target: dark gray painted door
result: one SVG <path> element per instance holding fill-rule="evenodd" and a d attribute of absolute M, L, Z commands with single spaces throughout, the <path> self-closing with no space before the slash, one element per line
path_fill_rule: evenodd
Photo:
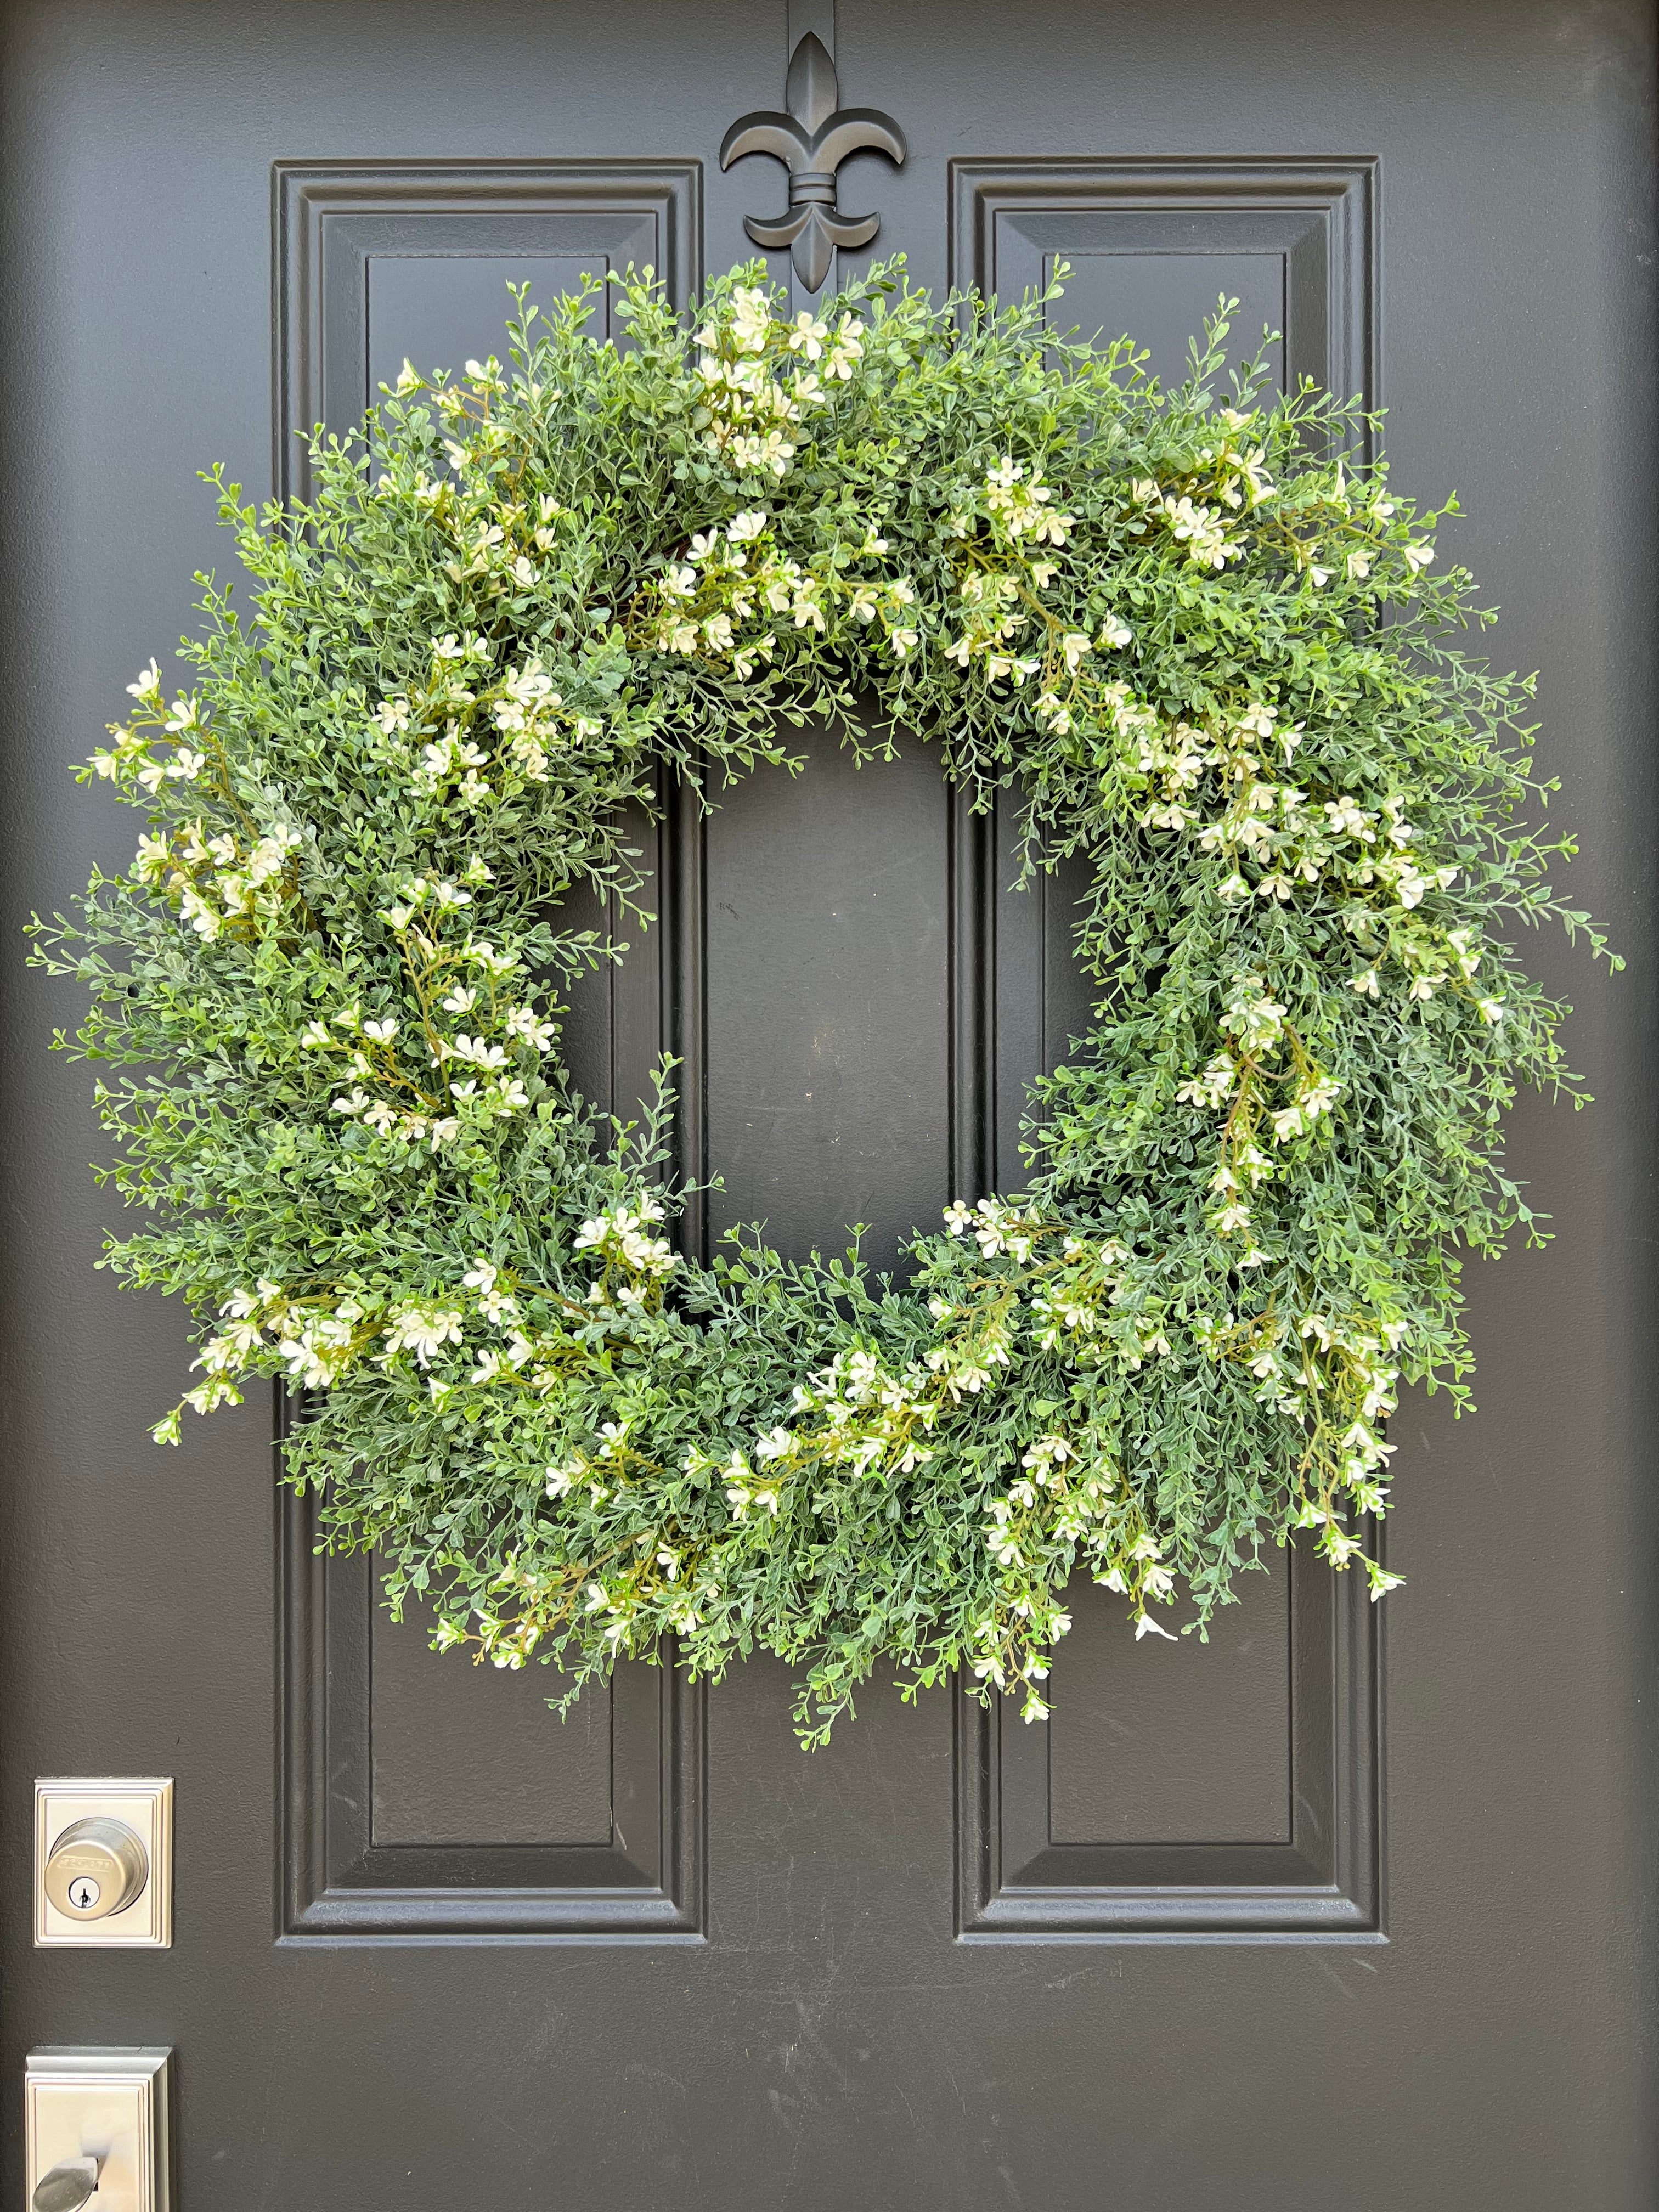
<path fill-rule="evenodd" d="M 776 104 L 787 47 L 785 0 L 21 0 L 7 14 L 5 2188 L 19 2202 L 21 2053 L 43 2042 L 170 2043 L 187 2212 L 657 2206 L 1646 2207 L 1654 2202 L 1650 21 L 1636 0 L 1079 6 L 844 0 L 833 10 L 844 99 L 890 111 L 908 135 L 909 163 L 860 158 L 842 173 L 921 278 L 1015 292 L 1061 252 L 1085 329 L 1134 327 L 1162 363 L 1222 289 L 1243 295 L 1242 328 L 1285 331 L 1279 368 L 1365 390 L 1390 408 L 1401 481 L 1431 495 L 1455 484 L 1472 519 L 1451 539 L 1504 610 L 1504 655 L 1541 668 L 1548 769 L 1565 781 L 1584 899 L 1613 923 L 1632 970 L 1615 986 L 1547 942 L 1537 958 L 1583 1005 L 1573 1038 L 1601 1103 L 1577 1119 L 1524 1103 L 1512 1161 L 1557 1218 L 1556 1243 L 1472 1277 L 1482 1411 L 1454 1429 L 1438 1401 L 1409 1402 L 1396 1423 L 1401 1510 L 1386 1620 L 1322 1571 L 1279 1572 L 1206 1650 L 1135 1646 L 1087 1592 L 1058 1667 L 1049 1726 L 1010 1726 L 941 1692 L 910 1710 L 874 1685 L 829 1751 L 795 1750 L 779 1668 L 756 1663 L 704 1696 L 642 1668 L 563 1729 L 532 1680 L 481 1674 L 378 1616 L 362 1566 L 322 1566 L 302 1514 L 277 1509 L 270 1407 L 193 1425 L 183 1451 L 157 1455 L 146 1421 L 177 1392 L 178 1318 L 93 1273 L 108 1203 L 83 1164 L 100 1151 L 83 1078 L 43 1043 L 74 1003 L 21 968 L 22 919 L 61 902 L 130 834 L 65 772 L 120 702 L 122 682 L 186 623 L 192 567 L 220 556 L 192 471 L 220 456 L 260 489 L 291 465 L 287 428 L 317 413 L 345 421 L 403 356 L 450 365 L 490 345 L 505 277 L 552 293 L 584 268 L 651 259 L 680 291 L 745 252 L 744 213 L 771 214 L 782 198 L 774 165 L 715 165 L 737 115 Z M 1064 883 L 1016 901 L 1007 881 L 1006 831 L 955 810 L 925 754 L 859 774 L 823 748 L 799 782 L 757 780 L 704 825 L 672 808 L 653 846 L 662 927 L 580 1011 L 587 1082 L 620 1108 L 665 1042 L 687 1058 L 685 1164 L 726 1185 L 696 1233 L 764 1215 L 787 1247 L 866 1218 L 881 1252 L 956 1191 L 1014 1176 L 1023 1082 L 1066 1043 L 1076 996 Z M 178 1778 L 175 1941 L 169 1953 L 34 1951 L 26 1884 L 31 1779 L 39 1773 L 171 1773 Z"/>

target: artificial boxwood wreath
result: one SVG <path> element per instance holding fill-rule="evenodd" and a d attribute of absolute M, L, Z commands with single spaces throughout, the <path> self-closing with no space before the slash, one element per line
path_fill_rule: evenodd
<path fill-rule="evenodd" d="M 312 1396 L 284 1446 L 290 1480 L 320 1489 L 325 1541 L 380 1553 L 391 1601 L 435 1607 L 437 1638 L 507 1666 L 556 1659 L 578 1683 L 663 1643 L 697 1673 L 764 1647 L 801 1668 L 800 1733 L 817 1741 L 881 1659 L 913 1690 L 957 1668 L 1037 1714 L 1074 1569 L 1126 1594 L 1137 1634 L 1206 1621 L 1241 1568 L 1298 1531 L 1379 1595 L 1396 1581 L 1364 1547 L 1387 1501 L 1385 1425 L 1402 1376 L 1465 1393 L 1458 1257 L 1537 1225 L 1501 1163 L 1499 1119 L 1519 1082 L 1571 1089 L 1556 1038 L 1564 1008 L 1523 976 L 1503 939 L 1516 921 L 1584 923 L 1551 894 L 1548 845 L 1527 830 L 1529 689 L 1456 649 L 1474 614 L 1465 572 L 1431 569 L 1434 526 L 1358 457 L 1367 418 L 1311 387 L 1264 403 L 1259 368 L 1217 403 L 1226 322 L 1217 319 L 1183 388 L 1158 390 L 1132 346 L 1056 342 L 1050 294 L 1013 310 L 908 290 L 896 264 L 789 321 L 757 267 L 732 273 L 682 319 L 646 277 L 620 283 L 625 350 L 592 336 L 586 294 L 540 320 L 520 295 L 508 356 L 430 381 L 408 366 L 358 443 L 313 437 L 310 501 L 257 512 L 215 475 L 255 597 L 247 623 L 206 577 L 193 685 L 173 698 L 153 661 L 88 769 L 149 817 L 135 862 L 46 930 L 37 957 L 91 984 L 93 1011 L 71 1048 L 125 1071 L 99 1084 L 116 1187 L 155 1221 L 107 1249 L 125 1279 L 183 1293 L 200 1326 L 200 1413 L 275 1375 Z M 787 759 L 789 728 L 823 714 L 865 756 L 926 742 L 978 808 L 1010 787 L 1023 810 L 1025 875 L 1085 853 L 1094 874 L 1076 937 L 1097 1002 L 1093 1027 L 1034 1095 L 1023 1192 L 963 1197 L 890 1281 L 848 1258 L 787 1262 L 744 1231 L 707 1265 L 675 1250 L 666 1126 L 671 1064 L 637 1122 L 603 1120 L 574 1092 L 559 1059 L 560 991 L 624 947 L 572 927 L 561 898 L 586 884 L 646 927 L 620 811 L 656 805 L 662 770 L 700 787 Z"/>

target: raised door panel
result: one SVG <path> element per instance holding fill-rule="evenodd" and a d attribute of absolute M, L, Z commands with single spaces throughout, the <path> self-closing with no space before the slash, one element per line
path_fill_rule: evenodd
<path fill-rule="evenodd" d="M 468 354 L 501 350 L 508 281 L 528 280 L 548 298 L 582 272 L 602 276 L 629 267 L 653 269 L 674 299 L 688 297 L 702 263 L 701 169 L 697 162 L 580 161 L 493 162 L 483 160 L 414 165 L 379 161 L 277 164 L 273 174 L 276 342 L 276 475 L 283 490 L 303 489 L 303 456 L 293 433 L 323 419 L 336 429 L 351 426 L 406 353 L 420 366 L 458 368 Z M 465 347 L 459 358 L 421 362 L 420 354 L 430 344 Z M 609 295 L 599 310 L 611 335 Z M 447 261 L 465 265 L 436 272 L 429 265 Z M 416 264 L 400 271 L 384 265 L 396 261 Z"/>
<path fill-rule="evenodd" d="M 434 1664 L 425 1619 L 413 1615 L 398 1623 L 378 1606 L 373 1611 L 369 1636 L 371 1838 L 378 1845 L 555 1845 L 609 1848 L 613 1826 L 613 1750 L 609 1698 L 591 1693 L 581 1698 L 552 1741 L 547 1699 L 566 1686 L 538 1667 L 507 1673 L 465 1663 Z"/>
<path fill-rule="evenodd" d="M 422 1622 L 392 1623 L 377 1601 L 371 1562 L 315 1558 L 313 1513 L 290 1496 L 284 1505 L 284 1936 L 694 1937 L 701 1924 L 702 1698 L 665 1668 L 624 1666 L 610 1686 L 590 1686 L 562 1727 L 546 1709 L 562 1683 L 537 1666 L 508 1678 L 431 1653 Z M 541 303 L 632 264 L 655 266 L 682 298 L 699 254 L 699 173 L 695 165 L 554 163 L 408 168 L 378 163 L 280 168 L 276 176 L 278 483 L 305 491 L 301 428 L 317 420 L 348 434 L 408 357 L 427 373 L 504 349 L 509 283 L 528 282 Z M 671 1030 L 659 930 L 575 988 L 565 1043 L 577 1085 L 603 1112 L 633 1113 Z M 641 817 L 633 826 L 653 884 L 671 881 L 656 828 Z M 580 891 L 568 902 L 576 927 L 609 924 L 617 936 L 641 936 Z M 593 306 L 597 325 L 614 336 L 609 289 Z"/>
<path fill-rule="evenodd" d="M 1048 1838 L 1055 1845 L 1237 1844 L 1289 1844 L 1293 1838 L 1291 1729 L 1285 1724 L 1292 1674 L 1290 1574 L 1277 1561 L 1278 1572 L 1239 1577 L 1243 1602 L 1218 1615 L 1206 1645 L 1191 1638 L 1152 1652 L 1135 1649 L 1126 1601 L 1079 1577 L 1067 1594 L 1074 1629 L 1063 1648 L 1063 1678 L 1049 1724 Z"/>
<path fill-rule="evenodd" d="M 1241 1577 L 1241 1603 L 1218 1622 L 1207 1651 L 1133 1644 L 1121 1613 L 1089 1590 L 1074 1593 L 1077 1626 L 1057 1656 L 1050 1686 L 1056 1717 L 1026 1725 L 1011 1698 L 987 1711 L 963 1698 L 958 1722 L 957 1933 L 965 1941 L 1374 1940 L 1381 1936 L 1382 1899 L 1376 1622 L 1354 1577 L 1335 1577 L 1320 1559 L 1291 1556 L 1267 1581 Z"/>
<path fill-rule="evenodd" d="M 1132 1641 L 1121 1604 L 1080 1577 L 1070 1595 L 1074 1626 L 1054 1658 L 1051 1721 L 1025 1725 L 1011 1703 L 987 1714 L 964 1698 L 959 1719 L 958 1930 L 970 1940 L 1366 1936 L 1381 1927 L 1381 1857 L 1377 1632 L 1361 1584 L 1310 1559 L 1275 1557 L 1269 1574 L 1238 1577 L 1239 1603 L 1216 1618 L 1208 1645 Z M 1235 365 L 1261 349 L 1276 386 L 1306 378 L 1375 401 L 1376 167 L 1371 161 L 959 161 L 951 167 L 952 272 L 1006 301 L 1038 289 L 1066 262 L 1065 296 L 1048 311 L 1055 331 L 1107 340 L 1127 333 L 1147 351 L 1146 372 L 1168 384 L 1185 374 L 1188 341 L 1223 295 L 1240 301 L 1227 343 Z M 1090 1019 L 1090 986 L 1073 951 L 1088 873 L 1073 862 L 1012 892 L 1019 862 L 1017 808 L 1004 802 L 993 835 L 997 890 L 987 902 L 990 1017 L 988 1113 L 997 1182 L 1013 1188 L 1027 1171 L 1020 1147 L 1030 1078 L 1060 1064 Z"/>
<path fill-rule="evenodd" d="M 696 1173 L 720 1172 L 725 1187 L 708 1199 L 708 1234 L 757 1220 L 786 1256 L 841 1250 L 854 1224 L 870 1224 L 861 1251 L 874 1267 L 892 1267 L 912 1224 L 934 1222 L 951 1194 L 951 904 L 954 811 L 932 750 L 913 743 L 898 762 L 859 766 L 828 732 L 816 732 L 799 747 L 809 764 L 799 777 L 765 769 L 719 795 L 718 809 L 702 826 L 704 1158 Z"/>
<path fill-rule="evenodd" d="M 279 1938 L 285 1942 L 374 1939 L 699 1940 L 702 1923 L 702 1698 L 670 1665 L 618 1668 L 609 1691 L 589 1692 L 562 1728 L 542 1703 L 557 1678 L 469 1680 L 465 1661 L 432 1655 L 414 1625 L 398 1630 L 380 1620 L 370 1561 L 319 1557 L 310 1503 L 285 1498 L 283 1509 L 283 1842 Z"/>
<path fill-rule="evenodd" d="M 1236 354 L 1253 352 L 1265 326 L 1281 334 L 1268 356 L 1277 378 L 1295 386 L 1305 376 L 1343 396 L 1364 394 L 1375 407 L 1380 249 L 1377 162 L 1370 157 L 1318 160 L 1247 157 L 1002 161 L 963 160 L 952 162 L 951 266 L 954 278 L 1012 301 L 1046 283 L 1062 258 L 1072 267 L 1065 299 L 1051 312 L 1061 332 L 1075 326 L 1085 337 L 1133 335 L 1152 352 L 1151 372 L 1166 379 L 1181 370 L 1188 341 L 1224 291 L 1242 303 L 1231 337 Z"/>

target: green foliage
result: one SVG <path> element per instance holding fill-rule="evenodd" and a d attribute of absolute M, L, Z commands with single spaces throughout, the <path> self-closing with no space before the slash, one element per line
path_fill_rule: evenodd
<path fill-rule="evenodd" d="M 151 1219 L 108 1254 L 128 1282 L 183 1293 L 201 1326 L 200 1412 L 275 1374 L 312 1395 L 286 1450 L 292 1480 L 322 1488 L 328 1540 L 382 1553 L 392 1599 L 434 1604 L 440 1638 L 509 1666 L 556 1658 L 581 1680 L 672 1633 L 681 1664 L 709 1672 L 760 1646 L 803 1668 L 802 1735 L 815 1741 L 882 1657 L 921 1684 L 961 1665 L 1036 1711 L 1075 1567 L 1127 1593 L 1141 1634 L 1186 1583 L 1200 1626 L 1262 1546 L 1295 1533 L 1387 1589 L 1363 1531 L 1386 1507 L 1386 1423 L 1401 1375 L 1464 1391 L 1458 1256 L 1537 1227 L 1502 1164 L 1500 1121 L 1520 1082 L 1562 1088 L 1558 1006 L 1524 977 L 1508 945 L 1516 922 L 1584 922 L 1551 894 L 1548 845 L 1527 832 L 1529 688 L 1459 651 L 1474 614 L 1462 570 L 1429 574 L 1433 526 L 1362 459 L 1366 418 L 1310 388 L 1263 403 L 1254 371 L 1220 404 L 1221 317 L 1179 391 L 1158 389 L 1132 348 L 1055 343 L 1045 298 L 1009 312 L 909 291 L 893 266 L 788 324 L 750 270 L 714 283 L 696 320 L 677 319 L 646 278 L 621 286 L 626 351 L 591 336 L 587 295 L 539 320 L 520 296 L 509 356 L 446 382 L 405 370 L 360 443 L 315 437 L 309 503 L 258 513 L 215 476 L 254 599 L 250 620 L 206 577 L 191 685 L 170 702 L 154 662 L 90 768 L 149 817 L 133 866 L 94 880 L 79 922 L 40 927 L 38 959 L 91 988 L 76 1051 L 96 1061 L 116 1188 Z M 954 1206 L 896 1282 L 843 1260 L 793 1266 L 741 1233 L 707 1267 L 673 1251 L 663 1089 L 633 1125 L 599 1121 L 558 1058 L 559 991 L 618 949 L 569 926 L 565 896 L 586 884 L 644 917 L 620 810 L 653 805 L 661 768 L 693 782 L 785 762 L 785 730 L 811 712 L 867 752 L 926 742 L 981 809 L 1005 786 L 1021 796 L 1028 875 L 1084 852 L 1095 873 L 1078 948 L 1096 983 L 1096 1024 L 1036 1101 L 1025 1191 Z"/>

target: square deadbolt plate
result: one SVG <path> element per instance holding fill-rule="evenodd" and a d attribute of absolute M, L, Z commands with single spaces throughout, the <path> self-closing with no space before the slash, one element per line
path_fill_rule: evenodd
<path fill-rule="evenodd" d="M 173 1785 L 171 1778 L 77 1778 L 37 1779 L 34 1799 L 34 1944 L 93 1948 L 169 1947 L 171 1942 Z M 144 1847 L 149 1871 L 142 1890 L 126 1907 L 88 1922 L 72 1921 L 52 1903 L 46 1888 L 46 1863 L 55 1843 L 73 1824 L 93 1819 L 114 1820 L 132 1830 Z"/>
<path fill-rule="evenodd" d="M 113 2212 L 169 2212 L 172 2203 L 169 2094 L 170 2052 L 163 2048 L 37 2048 L 26 2061 L 26 2203 L 40 2181 L 58 2164 L 91 2157 L 99 2161 L 98 2186 L 91 2203 L 94 2212 L 106 2203 Z"/>

